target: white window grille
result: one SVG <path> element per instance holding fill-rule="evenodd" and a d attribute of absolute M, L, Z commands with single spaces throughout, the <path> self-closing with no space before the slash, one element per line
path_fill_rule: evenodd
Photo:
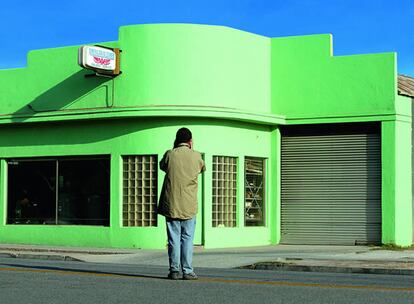
<path fill-rule="evenodd" d="M 237 158 L 224 156 L 213 156 L 213 183 L 212 188 L 213 192 L 212 219 L 212 227 L 236 227 L 236 217 L 237 179 Z"/>
<path fill-rule="evenodd" d="M 157 169 L 158 163 L 156 155 L 135 155 L 131 156 L 123 156 L 123 226 L 135 227 L 152 226 L 157 226 Z"/>
<path fill-rule="evenodd" d="M 265 159 L 261 158 L 250 157 L 246 157 L 245 160 L 245 226 L 264 226 L 265 224 L 264 218 L 265 196 Z"/>

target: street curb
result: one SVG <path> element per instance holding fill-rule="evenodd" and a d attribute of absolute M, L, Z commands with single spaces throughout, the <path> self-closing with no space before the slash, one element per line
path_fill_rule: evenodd
<path fill-rule="evenodd" d="M 10 254 L 6 253 L 0 253 L 0 258 L 9 258 L 12 256 Z"/>
<path fill-rule="evenodd" d="M 55 249 L 33 248 L 27 248 L 5 247 L 0 247 L 0 254 L 6 251 L 7 252 L 36 252 L 43 253 L 41 252 L 58 253 L 68 253 L 83 254 L 104 255 L 129 254 L 133 254 L 135 252 L 126 251 L 128 252 L 111 251 L 89 250 L 64 249 Z"/>
<path fill-rule="evenodd" d="M 244 269 L 261 270 L 284 271 L 318 272 L 341 273 L 369 274 L 375 274 L 398 275 L 407 275 L 414 276 L 414 269 L 404 269 L 396 268 L 392 269 L 384 268 L 353 267 L 322 266 L 314 265 L 298 265 L 287 263 L 277 262 L 271 263 L 265 262 L 263 263 L 258 263 L 250 265 L 243 266 L 237 268 Z"/>
<path fill-rule="evenodd" d="M 29 259 L 45 260 L 66 261 L 70 261 L 83 262 L 85 261 L 70 256 L 64 255 L 53 255 L 41 254 L 21 253 L 0 253 L 0 258 L 8 258 Z"/>

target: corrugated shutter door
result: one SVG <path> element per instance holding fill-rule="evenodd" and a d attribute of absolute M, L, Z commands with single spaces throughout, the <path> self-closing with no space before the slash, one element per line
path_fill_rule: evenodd
<path fill-rule="evenodd" d="M 352 134 L 282 135 L 282 163 L 281 228 L 282 235 L 281 242 L 285 244 L 334 244 L 343 245 L 366 244 L 376 244 L 381 242 L 381 152 L 380 137 L 378 133 L 358 134 Z"/>

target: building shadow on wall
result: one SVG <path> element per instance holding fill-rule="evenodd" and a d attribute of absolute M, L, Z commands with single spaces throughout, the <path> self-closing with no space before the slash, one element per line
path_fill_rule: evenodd
<path fill-rule="evenodd" d="M 367 153 L 367 157 L 365 171 L 366 177 L 367 177 L 365 186 L 366 192 L 365 215 L 366 224 L 365 235 L 365 239 L 367 240 L 367 244 L 362 245 L 381 245 L 382 231 L 382 209 L 381 205 L 382 199 L 382 171 L 381 138 L 380 125 L 376 124 L 377 132 L 372 131 L 368 132 L 365 147 Z"/>
<path fill-rule="evenodd" d="M 108 86 L 101 86 L 106 82 L 110 81 L 110 79 L 101 77 L 85 77 L 86 75 L 90 75 L 91 71 L 80 70 L 62 81 L 37 97 L 32 101 L 22 107 L 12 114 L 12 122 L 23 122 L 37 114 L 57 111 L 62 110 L 82 100 L 82 98 L 94 93 L 98 89 L 104 87 L 106 91 L 105 98 L 101 103 L 102 107 L 108 106 L 109 101 Z"/>
<path fill-rule="evenodd" d="M 223 126 L 261 131 L 269 131 L 269 127 L 244 122 L 207 118 L 171 117 L 136 117 L 108 118 L 105 119 L 61 121 L 38 124 L 30 124 L 29 128 L 27 124 L 5 125 L 0 129 L 0 146 L 5 147 L 30 146 L 59 145 L 68 145 L 94 143 L 115 138 L 129 134 L 151 129 L 155 130 L 159 128 L 175 126 L 177 129 L 182 126 L 187 126 L 191 128 L 194 126 Z M 171 145 L 174 138 L 175 133 L 171 133 Z"/>

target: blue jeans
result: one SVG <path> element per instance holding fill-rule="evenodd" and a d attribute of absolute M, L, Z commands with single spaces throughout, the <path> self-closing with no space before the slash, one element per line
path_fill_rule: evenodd
<path fill-rule="evenodd" d="M 196 222 L 196 217 L 186 220 L 182 220 L 176 219 L 166 218 L 168 241 L 169 269 L 170 272 L 179 272 L 181 267 L 183 274 L 188 274 L 193 273 L 192 261 L 193 253 L 193 244 L 194 234 Z"/>

